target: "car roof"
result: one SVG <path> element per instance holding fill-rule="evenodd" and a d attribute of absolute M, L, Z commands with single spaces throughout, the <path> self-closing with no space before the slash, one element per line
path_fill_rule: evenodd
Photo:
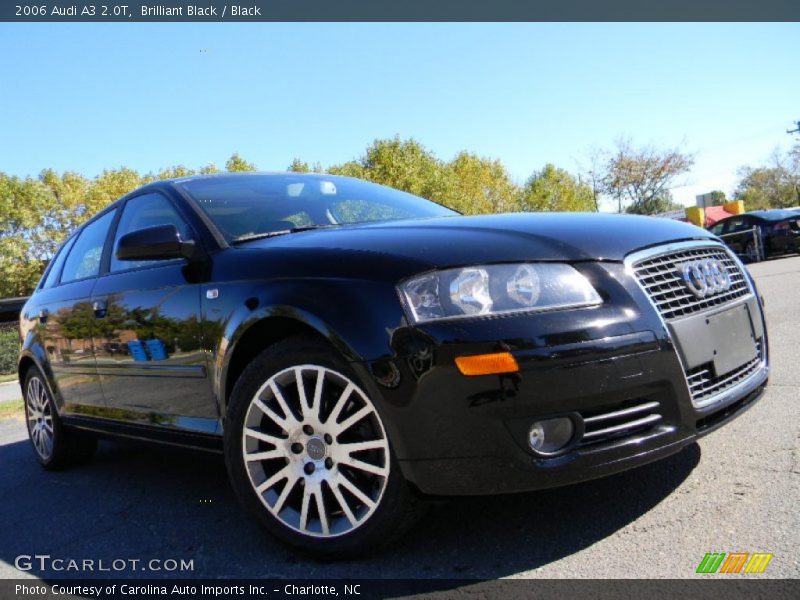
<path fill-rule="evenodd" d="M 786 219 L 794 219 L 798 218 L 798 214 L 796 211 L 784 209 L 770 209 L 764 210 L 753 211 L 746 214 L 770 221 L 778 221 Z"/>

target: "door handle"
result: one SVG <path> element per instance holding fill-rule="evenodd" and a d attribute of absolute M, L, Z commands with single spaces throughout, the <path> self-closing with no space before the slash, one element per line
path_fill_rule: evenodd
<path fill-rule="evenodd" d="M 104 318 L 107 313 L 107 302 L 104 300 L 93 301 L 93 310 L 96 318 Z"/>
<path fill-rule="evenodd" d="M 47 319 L 49 315 L 49 311 L 44 308 L 39 311 L 38 318 L 39 322 L 43 324 L 46 323 Z"/>

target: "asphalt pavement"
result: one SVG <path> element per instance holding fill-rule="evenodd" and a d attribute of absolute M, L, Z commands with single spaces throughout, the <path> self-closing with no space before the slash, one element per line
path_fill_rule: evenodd
<path fill-rule="evenodd" d="M 422 522 L 397 545 L 363 559 L 340 563 L 321 563 L 297 557 L 259 530 L 235 503 L 221 457 L 173 449 L 104 442 L 94 463 L 52 474 L 37 467 L 20 417 L 0 421 L 0 505 L 3 527 L 0 536 L 0 578 L 19 577 L 13 563 L 19 554 L 38 554 L 109 561 L 120 558 L 193 560 L 193 570 L 172 576 L 201 577 L 374 578 L 691 578 L 706 552 L 766 552 L 774 554 L 764 577 L 800 578 L 800 509 L 800 373 L 797 366 L 800 355 L 800 256 L 769 261 L 750 266 L 766 302 L 772 362 L 769 390 L 759 403 L 735 421 L 664 461 L 604 479 L 553 490 L 518 495 L 457 499 L 434 506 Z M 116 574 L 157 578 L 165 573 L 133 571 Z M 59 576 L 82 575 L 63 571 Z"/>

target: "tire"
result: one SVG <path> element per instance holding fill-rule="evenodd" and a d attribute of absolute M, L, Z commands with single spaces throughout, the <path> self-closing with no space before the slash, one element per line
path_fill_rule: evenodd
<path fill-rule="evenodd" d="M 351 368 L 332 349 L 315 339 L 301 336 L 281 341 L 258 355 L 246 368 L 234 386 L 225 424 L 225 459 L 232 485 L 240 502 L 268 532 L 301 553 L 327 560 L 350 558 L 388 544 L 400 537 L 422 513 L 423 504 L 404 480 L 375 405 L 362 388 Z"/>
<path fill-rule="evenodd" d="M 44 377 L 37 367 L 31 367 L 26 374 L 24 388 L 25 417 L 30 440 L 37 460 L 45 469 L 56 470 L 88 461 L 95 453 L 98 441 L 93 435 L 68 429 L 61 422 L 50 390 Z"/>
<path fill-rule="evenodd" d="M 745 244 L 744 255 L 748 262 L 755 262 L 757 259 L 756 251 L 754 242 L 750 241 Z"/>

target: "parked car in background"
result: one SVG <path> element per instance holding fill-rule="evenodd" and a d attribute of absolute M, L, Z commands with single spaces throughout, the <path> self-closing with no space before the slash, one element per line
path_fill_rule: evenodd
<path fill-rule="evenodd" d="M 227 174 L 153 183 L 110 205 L 68 238 L 22 311 L 19 376 L 25 392 L 27 424 L 35 455 L 44 468 L 57 468 L 92 456 L 98 435 L 134 438 L 224 452 L 231 481 L 240 501 L 268 531 L 290 545 L 316 555 L 342 559 L 391 541 L 413 522 L 425 496 L 497 494 L 563 485 L 631 469 L 674 453 L 744 412 L 764 391 L 768 376 L 767 336 L 759 296 L 751 277 L 732 252 L 705 230 L 672 220 L 626 215 L 560 213 L 465 216 L 418 197 L 359 180 L 319 174 Z"/>
<path fill-rule="evenodd" d="M 796 210 L 771 209 L 755 211 L 722 219 L 712 226 L 708 228 L 710 232 L 722 238 L 724 242 L 738 254 L 749 260 L 756 260 L 757 256 L 756 247 L 757 242 L 753 230 L 756 226 L 759 230 L 763 246 L 764 258 L 780 254 L 800 252 L 800 212 Z"/>

